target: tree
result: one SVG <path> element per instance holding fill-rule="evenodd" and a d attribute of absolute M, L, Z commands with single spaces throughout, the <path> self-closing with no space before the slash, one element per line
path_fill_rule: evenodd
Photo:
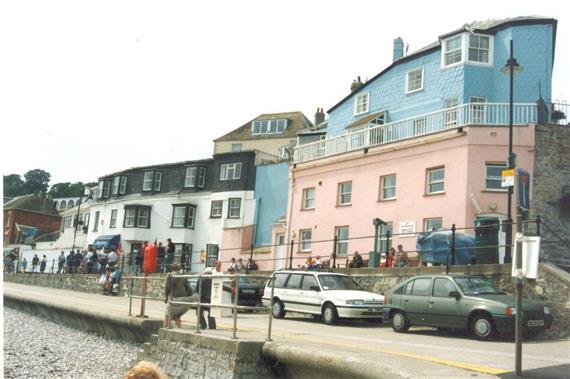
<path fill-rule="evenodd" d="M 4 195 L 10 197 L 14 197 L 23 195 L 27 194 L 27 191 L 24 184 L 25 184 L 20 175 L 16 174 L 12 174 L 8 175 L 4 175 L 3 177 L 4 191 Z"/>
<path fill-rule="evenodd" d="M 30 170 L 24 174 L 25 183 L 25 187 L 29 193 L 46 193 L 48 188 L 51 175 L 47 172 L 43 170 L 39 169 L 33 169 L 35 170 Z"/>
<path fill-rule="evenodd" d="M 73 183 L 65 182 L 63 183 L 57 183 L 51 186 L 49 193 L 54 197 L 79 197 L 82 193 L 84 186 L 83 182 L 79 182 Z"/>

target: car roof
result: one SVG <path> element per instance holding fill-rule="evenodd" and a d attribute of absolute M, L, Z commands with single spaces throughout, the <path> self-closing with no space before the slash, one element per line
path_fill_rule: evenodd
<path fill-rule="evenodd" d="M 348 276 L 348 275 L 341 273 L 332 272 L 326 271 L 306 270 L 278 270 L 280 271 L 275 271 L 274 274 L 293 274 L 293 273 L 298 274 L 302 274 L 327 275 L 328 275 Z"/>

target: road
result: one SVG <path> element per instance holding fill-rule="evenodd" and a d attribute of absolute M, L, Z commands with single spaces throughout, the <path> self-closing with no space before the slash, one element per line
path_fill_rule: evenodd
<path fill-rule="evenodd" d="M 326 325 L 309 317 L 296 314 L 287 314 L 284 319 L 273 320 L 272 334 L 273 340 L 320 351 L 328 351 L 341 356 L 356 356 L 362 359 L 389 361 L 393 367 L 412 374 L 425 372 L 424 377 L 467 377 L 508 376 L 514 369 L 514 341 L 505 339 L 486 342 L 474 340 L 462 333 L 441 333 L 429 328 L 411 328 L 409 332 L 401 334 L 393 332 L 390 325 L 361 322 L 347 322 L 334 326 Z M 541 369 L 537 377 L 570 378 L 570 340 L 548 340 L 540 337 L 534 340 L 525 341 L 523 348 L 523 371 Z M 128 312 L 128 299 L 14 284 L 4 282 L 4 291 L 16 292 L 57 302 L 65 302 L 86 309 L 126 316 Z M 241 339 L 264 339 L 267 335 L 268 315 L 257 313 L 239 313 L 237 337 Z M 154 318 L 163 318 L 164 303 L 154 301 L 146 301 L 146 314 Z M 220 317 L 218 321 L 219 330 L 204 332 L 231 336 L 232 317 Z M 189 312 L 183 318 L 185 328 L 195 328 L 195 313 Z M 133 315 L 139 312 L 139 302 L 134 300 Z"/>

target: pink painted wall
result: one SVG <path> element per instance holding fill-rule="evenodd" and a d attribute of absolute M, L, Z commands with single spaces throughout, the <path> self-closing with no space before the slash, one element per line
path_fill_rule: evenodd
<path fill-rule="evenodd" d="M 236 260 L 241 257 L 245 264 L 248 260 L 253 238 L 254 227 L 252 225 L 241 228 L 228 228 L 224 229 L 223 228 L 219 254 L 219 258 L 222 262 L 222 270 L 226 271 L 230 264 L 230 261 L 233 256 Z"/>
<path fill-rule="evenodd" d="M 298 165 L 292 172 L 294 180 L 291 226 L 295 241 L 299 242 L 299 229 L 312 229 L 312 247 L 310 252 L 300 252 L 296 245 L 294 266 L 303 265 L 307 255 L 329 257 L 333 250 L 333 241 L 319 243 L 314 241 L 333 240 L 336 226 L 349 226 L 349 238 L 364 237 L 347 243 L 349 256 L 356 250 L 365 255 L 373 249 L 374 226 L 371 221 L 376 217 L 393 222 L 394 233 L 398 233 L 399 222 L 415 220 L 416 232 L 423 231 L 424 218 L 443 217 L 443 227 L 472 227 L 476 214 L 471 198 L 471 192 L 482 209 L 482 213 L 505 213 L 506 192 L 485 192 L 485 162 L 506 162 L 508 129 L 504 127 L 473 127 L 464 129 L 463 133 L 452 131 L 383 146 L 371 149 L 365 154 L 363 150 Z M 514 142 L 519 165 L 532 173 L 534 137 L 534 127 L 515 127 Z M 426 195 L 426 169 L 440 166 L 445 166 L 445 192 L 441 194 Z M 396 173 L 396 200 L 379 201 L 380 176 Z M 337 206 L 338 183 L 352 180 L 352 206 Z M 315 210 L 301 210 L 303 189 L 315 186 Z M 416 237 L 395 237 L 393 245 L 401 243 L 407 251 L 415 251 Z M 488 207 L 493 204 L 497 205 L 494 212 Z M 344 264 L 345 258 L 339 258 L 336 262 Z"/>

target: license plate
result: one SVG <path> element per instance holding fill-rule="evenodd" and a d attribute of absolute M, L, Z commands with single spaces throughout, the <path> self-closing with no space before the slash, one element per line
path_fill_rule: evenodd
<path fill-rule="evenodd" d="M 255 292 L 255 290 L 253 289 L 242 289 L 241 293 L 242 292 L 243 293 L 254 294 Z"/>
<path fill-rule="evenodd" d="M 528 320 L 527 325 L 527 326 L 532 327 L 544 326 L 544 320 Z"/>

